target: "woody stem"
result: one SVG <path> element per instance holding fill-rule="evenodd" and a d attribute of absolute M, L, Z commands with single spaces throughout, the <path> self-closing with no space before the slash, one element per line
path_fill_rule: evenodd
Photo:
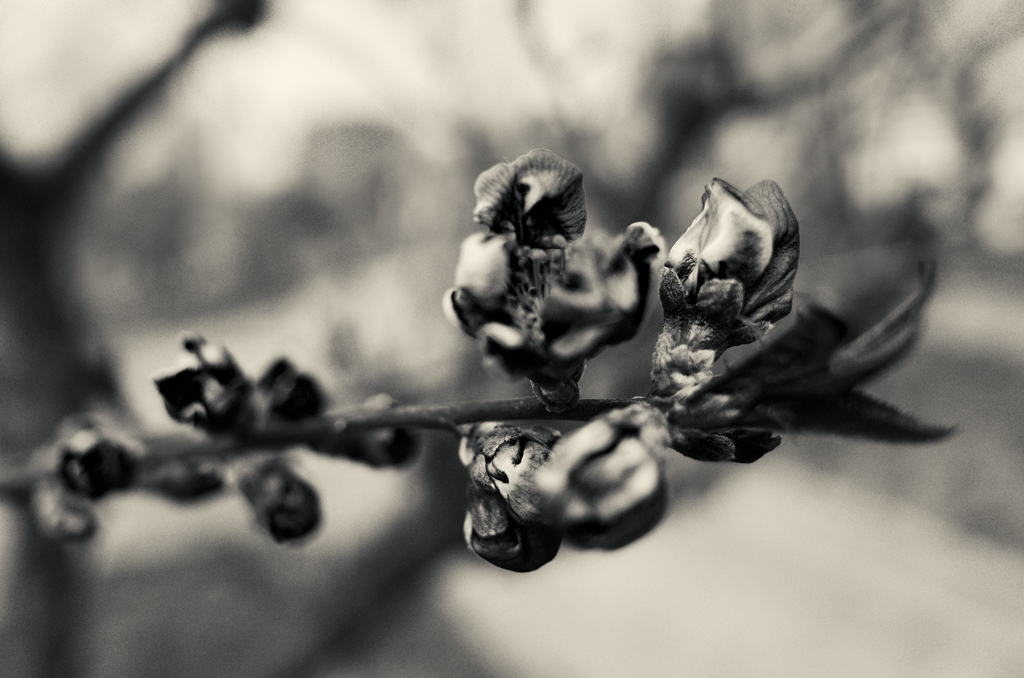
<path fill-rule="evenodd" d="M 557 413 L 548 412 L 533 396 L 503 400 L 425 405 L 410 405 L 387 408 L 362 408 L 343 410 L 296 422 L 276 422 L 254 431 L 219 437 L 201 437 L 185 434 L 145 436 L 141 440 L 148 458 L 210 456 L 227 457 L 242 456 L 252 449 L 277 449 L 300 445 L 326 447 L 349 432 L 379 428 L 420 428 L 449 430 L 458 434 L 458 425 L 484 421 L 586 421 L 607 411 L 628 406 L 645 399 L 584 399 L 568 410 Z M 24 496 L 36 480 L 54 469 L 14 467 L 0 470 L 0 494 L 14 494 Z"/>

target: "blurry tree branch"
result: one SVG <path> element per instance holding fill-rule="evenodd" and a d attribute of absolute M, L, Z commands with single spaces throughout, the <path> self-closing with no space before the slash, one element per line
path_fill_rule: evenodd
<path fill-rule="evenodd" d="M 0 367 L 0 454 L 11 460 L 21 460 L 52 431 L 62 417 L 86 406 L 95 397 L 114 398 L 112 376 L 83 353 L 83 328 L 78 311 L 69 297 L 68 272 L 61 255 L 67 210 L 118 135 L 156 98 L 203 42 L 225 27 L 254 25 L 263 11 L 261 0 L 226 0 L 218 3 L 208 17 L 188 35 L 179 48 L 165 63 L 122 96 L 100 118 L 85 129 L 57 165 L 38 173 L 22 167 L 0 148 L 0 323 L 5 339 L 5 359 Z M 83 617 L 80 567 L 74 554 L 37 534 L 24 510 L 26 497 L 17 492 L 13 497 L 19 507 L 20 551 L 17 555 L 19 584 L 14 590 L 9 619 L 21 641 L 9 641 L 27 648 L 28 666 L 7 668 L 29 675 L 34 670 L 41 676 L 77 676 L 77 636 Z"/>

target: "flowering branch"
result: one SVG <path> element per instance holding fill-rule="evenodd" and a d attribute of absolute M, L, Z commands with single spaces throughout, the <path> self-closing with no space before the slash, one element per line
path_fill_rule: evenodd
<path fill-rule="evenodd" d="M 582 548 L 617 549 L 643 536 L 658 524 L 669 502 L 663 467 L 670 450 L 703 461 L 751 463 L 781 444 L 780 432 L 813 431 L 899 442 L 927 442 L 949 434 L 946 428 L 925 425 L 856 389 L 866 380 L 904 355 L 917 336 L 920 317 L 934 281 L 934 267 L 925 267 L 920 288 L 869 331 L 849 337 L 844 323 L 824 309 L 811 308 L 778 340 L 715 376 L 711 366 L 729 347 L 754 342 L 791 311 L 799 244 L 797 219 L 779 186 L 767 180 L 744 192 L 717 178 L 708 183 L 698 216 L 669 251 L 659 231 L 644 222 L 631 223 L 617 239 L 588 233 L 581 171 L 550 151 L 538 150 L 484 172 L 476 182 L 474 219 L 487 231 L 469 236 L 462 245 L 453 288 L 442 297 L 450 321 L 478 342 L 486 367 L 500 375 L 530 380 L 534 397 L 490 401 L 398 406 L 386 394 L 373 397 L 360 406 L 328 413 L 319 382 L 282 357 L 254 381 L 241 370 L 225 347 L 186 335 L 179 365 L 156 376 L 155 383 L 171 418 L 206 432 L 207 437 L 164 436 L 135 439 L 103 421 L 78 421 L 36 454 L 33 466 L 0 475 L 0 491 L 29 496 L 43 531 L 59 539 L 83 539 L 97 528 L 90 503 L 112 491 L 143 488 L 182 502 L 204 497 L 233 484 L 251 505 L 256 523 L 279 542 L 305 539 L 320 523 L 319 496 L 285 453 L 294 446 L 379 467 L 402 465 L 418 451 L 418 429 L 444 429 L 461 438 L 459 457 L 467 471 L 465 538 L 470 549 L 493 564 L 515 571 L 535 570 L 556 556 L 563 539 Z M 634 338 L 659 271 L 664 326 L 653 351 L 650 394 L 629 399 L 581 400 L 579 382 L 587 362 L 608 346 Z M 535 422 L 587 422 L 567 433 Z"/>

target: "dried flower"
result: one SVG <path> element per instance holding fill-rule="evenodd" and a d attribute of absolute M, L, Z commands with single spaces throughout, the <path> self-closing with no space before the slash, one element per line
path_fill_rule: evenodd
<path fill-rule="evenodd" d="M 165 374 L 156 376 L 154 380 L 170 416 L 176 420 L 212 432 L 225 432 L 243 426 L 250 410 L 253 385 L 241 371 L 230 354 L 222 345 L 208 343 L 200 336 L 186 336 L 182 343 L 187 355 L 183 356 L 182 366 Z"/>
<path fill-rule="evenodd" d="M 535 150 L 510 163 L 499 164 L 479 176 L 474 190 L 478 201 L 473 216 L 489 233 L 472 235 L 462 244 L 454 285 L 444 296 L 445 311 L 451 322 L 479 340 L 486 366 L 509 378 L 529 377 L 536 395 L 550 411 L 564 411 L 579 401 L 578 382 L 587 359 L 597 354 L 604 346 L 627 340 L 635 334 L 645 308 L 653 260 L 665 247 L 657 230 L 642 222 L 631 225 L 622 236 L 614 240 L 598 235 L 579 243 L 587 221 L 581 170 L 548 150 Z"/>
<path fill-rule="evenodd" d="M 493 564 L 514 571 L 531 571 L 550 561 L 557 554 L 561 541 L 561 532 L 548 521 L 543 510 L 544 503 L 536 488 L 535 479 L 538 469 L 548 461 L 551 453 L 550 445 L 558 438 L 558 432 L 543 426 L 524 428 L 486 423 L 475 425 L 463 439 L 459 456 L 470 473 L 467 491 L 467 514 L 464 527 L 466 542 L 470 549 Z"/>
<path fill-rule="evenodd" d="M 644 535 L 657 524 L 666 509 L 667 493 L 660 454 L 670 443 L 668 424 L 658 409 L 638 403 L 597 418 L 563 438 L 553 448 L 551 461 L 538 472 L 536 482 L 570 541 L 585 548 L 616 549 Z"/>
<path fill-rule="evenodd" d="M 290 466 L 280 459 L 273 458 L 259 463 L 245 473 L 239 483 L 240 489 L 252 507 L 258 524 L 262 527 L 278 542 L 292 541 L 308 535 L 318 527 L 321 516 L 319 499 L 315 489 L 295 473 Z"/>

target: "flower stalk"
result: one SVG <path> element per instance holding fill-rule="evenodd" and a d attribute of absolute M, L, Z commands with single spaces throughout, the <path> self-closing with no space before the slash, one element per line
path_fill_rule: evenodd
<path fill-rule="evenodd" d="M 363 407 L 337 411 L 297 422 L 275 422 L 258 431 L 230 437 L 198 437 L 194 435 L 168 434 L 141 437 L 139 441 L 146 453 L 138 460 L 140 476 L 146 472 L 146 466 L 164 458 L 215 457 L 230 458 L 243 456 L 255 450 L 282 449 L 295 446 L 317 446 L 344 431 L 390 428 L 412 428 L 446 430 L 461 436 L 459 425 L 483 421 L 587 421 L 606 412 L 627 407 L 645 398 L 613 399 L 583 399 L 570 409 L 556 413 L 548 411 L 536 398 L 530 396 L 500 400 L 396 406 L 385 410 L 374 407 Z M 0 493 L 10 494 L 25 490 L 45 472 L 41 467 L 21 466 L 0 469 Z M 691 423 L 702 428 L 717 423 L 696 415 Z M 728 426 L 728 421 L 721 421 L 720 426 Z"/>

